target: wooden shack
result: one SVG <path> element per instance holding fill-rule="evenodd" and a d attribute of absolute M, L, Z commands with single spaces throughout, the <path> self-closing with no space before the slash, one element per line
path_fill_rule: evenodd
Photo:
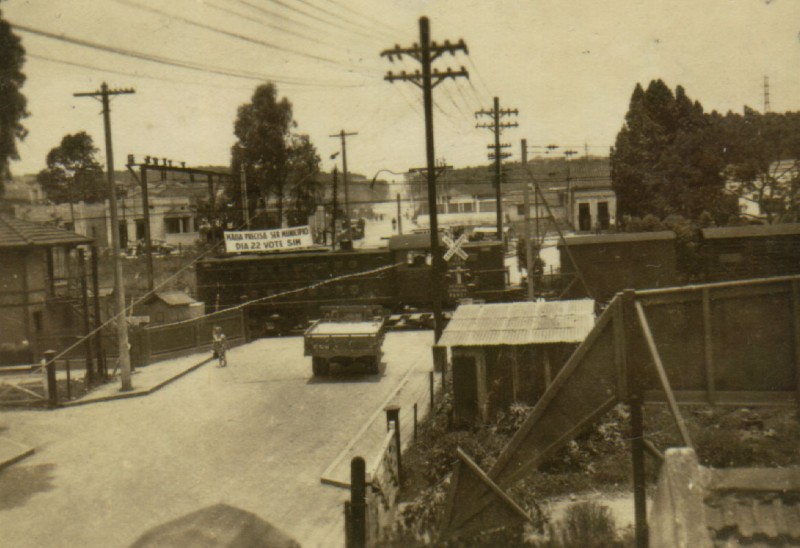
<path fill-rule="evenodd" d="M 196 318 L 204 314 L 204 303 L 197 301 L 183 291 L 157 291 L 134 307 L 134 316 L 149 316 L 149 323 L 154 324 L 169 323 Z"/>
<path fill-rule="evenodd" d="M 579 300 L 524 302 L 492 304 L 471 304 L 458 306 L 437 346 L 450 349 L 453 380 L 455 418 L 457 423 L 470 425 L 490 420 L 516 402 L 534 405 L 570 356 L 594 326 L 594 301 L 590 299 Z"/>
<path fill-rule="evenodd" d="M 702 230 L 704 272 L 706 280 L 710 282 L 800 274 L 800 223 L 787 223 L 787 224 L 708 228 Z"/>

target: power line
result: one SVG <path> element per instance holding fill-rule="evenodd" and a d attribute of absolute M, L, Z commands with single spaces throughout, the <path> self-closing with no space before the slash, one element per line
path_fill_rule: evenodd
<path fill-rule="evenodd" d="M 299 3 L 307 6 L 312 9 L 320 11 L 326 14 L 336 18 L 357 28 L 360 34 L 363 27 L 363 25 L 352 21 L 343 17 L 336 13 L 319 6 L 312 3 L 307 0 L 294 0 Z M 372 39 L 377 38 L 373 35 L 367 35 Z"/>
<path fill-rule="evenodd" d="M 301 86 L 323 87 L 362 87 L 357 84 L 344 84 L 334 83 L 322 84 L 317 81 L 305 81 L 243 71 L 235 71 L 183 60 L 148 54 L 128 49 L 106 45 L 82 39 L 49 32 L 18 24 L 11 24 L 12 28 L 18 31 L 105 52 L 163 65 L 202 72 L 261 82 L 269 80 L 279 83 Z"/>
<path fill-rule="evenodd" d="M 137 9 L 170 18 L 181 22 L 185 24 L 246 42 L 262 46 L 269 49 L 291 54 L 326 63 L 342 66 L 360 68 L 356 65 L 341 62 L 335 59 L 304 52 L 270 43 L 241 34 L 232 32 L 187 18 L 180 15 L 171 14 L 155 8 L 144 6 L 128 0 L 115 0 L 119 3 Z"/>
<path fill-rule="evenodd" d="M 280 0 L 265 0 L 267 1 L 309 18 L 340 29 L 349 32 L 355 32 L 352 30 L 329 21 L 324 18 L 303 11 Z M 372 40 L 377 40 L 376 36 L 363 31 L 355 31 L 359 34 Z"/>
<path fill-rule="evenodd" d="M 331 42 L 322 41 L 317 37 L 312 37 L 297 31 L 286 28 L 285 26 L 277 25 L 267 21 L 263 18 L 259 17 L 257 19 L 260 24 L 268 28 L 306 40 L 314 42 L 330 47 L 336 47 L 337 45 Z M 203 4 L 211 8 L 251 22 L 254 20 L 253 16 L 247 15 L 231 9 L 213 4 L 204 1 Z"/>
<path fill-rule="evenodd" d="M 328 0 L 326 1 L 344 10 L 359 16 L 368 21 L 379 24 L 385 27 L 386 29 L 399 34 L 405 34 L 405 31 L 387 24 L 373 17 L 364 14 L 358 11 L 353 9 L 346 5 L 339 3 L 334 0 Z"/>

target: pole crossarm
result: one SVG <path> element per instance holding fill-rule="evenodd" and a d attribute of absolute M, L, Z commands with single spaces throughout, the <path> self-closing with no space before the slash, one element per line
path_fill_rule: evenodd
<path fill-rule="evenodd" d="M 435 87 L 448 78 L 454 79 L 458 77 L 464 77 L 469 78 L 469 72 L 463 67 L 459 70 L 454 70 L 449 67 L 444 72 L 434 68 L 431 73 L 431 88 Z M 397 80 L 411 82 L 422 89 L 424 78 L 421 72 L 417 71 L 410 73 L 403 71 L 399 74 L 395 74 L 389 70 L 384 79 L 392 83 Z"/>
<path fill-rule="evenodd" d="M 446 39 L 443 44 L 438 44 L 433 40 L 428 47 L 430 61 L 433 61 L 445 53 L 449 53 L 454 56 L 456 52 L 461 51 L 465 54 L 469 54 L 466 44 L 461 38 L 455 45 L 451 43 Z M 390 62 L 394 62 L 394 59 L 402 60 L 403 55 L 409 56 L 420 62 L 424 57 L 423 49 L 415 42 L 411 48 L 402 48 L 398 45 L 391 49 L 382 51 L 380 55 L 388 58 Z"/>

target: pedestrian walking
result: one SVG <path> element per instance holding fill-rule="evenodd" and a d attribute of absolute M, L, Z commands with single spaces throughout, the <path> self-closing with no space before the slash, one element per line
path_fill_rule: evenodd
<path fill-rule="evenodd" d="M 218 359 L 219 363 L 219 367 L 226 367 L 227 363 L 226 353 L 228 349 L 228 342 L 220 326 L 214 326 L 212 333 L 213 340 L 212 343 L 213 353 L 214 357 Z"/>

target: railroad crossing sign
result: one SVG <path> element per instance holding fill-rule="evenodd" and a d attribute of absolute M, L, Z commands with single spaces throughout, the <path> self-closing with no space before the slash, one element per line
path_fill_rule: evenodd
<path fill-rule="evenodd" d="M 467 240 L 466 234 L 462 234 L 458 239 L 454 241 L 449 236 L 445 235 L 442 237 L 442 241 L 448 246 L 448 248 L 443 257 L 445 261 L 449 261 L 455 254 L 463 260 L 467 259 L 468 255 L 461 247 Z"/>

